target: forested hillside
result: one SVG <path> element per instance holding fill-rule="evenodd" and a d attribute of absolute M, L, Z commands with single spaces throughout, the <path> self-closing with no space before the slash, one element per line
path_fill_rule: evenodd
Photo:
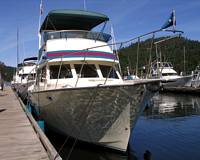
<path fill-rule="evenodd" d="M 166 41 L 157 45 L 159 55 L 161 53 L 162 57 L 162 61 L 167 61 L 172 63 L 175 69 L 178 72 L 184 71 L 184 54 L 185 56 L 185 70 L 186 72 L 190 72 L 195 69 L 196 65 L 200 65 L 200 42 L 181 37 Z M 134 43 L 129 46 L 121 49 L 119 51 L 119 57 L 122 69 L 122 71 L 126 71 L 126 68 L 128 65 L 130 69 L 135 73 L 136 65 L 137 54 L 138 44 Z M 156 48 L 154 44 L 151 51 L 150 47 L 151 48 L 152 39 L 147 39 L 147 40 L 140 42 L 139 46 L 138 63 L 138 70 L 139 68 L 138 74 L 144 65 L 147 69 L 148 66 L 149 68 L 149 64 L 150 54 L 151 56 L 151 61 L 155 61 L 156 59 Z M 6 81 L 10 81 L 12 80 L 15 69 L 14 67 L 5 66 L 4 62 L 0 62 L 0 70 L 3 74 L 3 76 Z M 160 37 L 162 38 L 157 38 L 152 41 L 156 42 L 165 38 L 167 37 Z M 185 52 L 184 50 L 185 47 Z"/>
<path fill-rule="evenodd" d="M 167 61 L 172 63 L 175 69 L 179 72 L 184 71 L 184 65 L 185 67 L 185 71 L 190 71 L 194 70 L 196 66 L 200 63 L 200 42 L 198 41 L 190 40 L 186 38 L 182 37 L 178 37 L 161 43 L 157 45 L 159 56 L 161 52 L 162 61 Z M 137 52 L 138 44 L 134 43 L 129 46 L 125 48 L 120 49 L 119 54 L 119 56 L 123 72 L 125 70 L 128 65 L 134 73 L 135 72 L 137 56 Z M 150 56 L 150 54 L 152 58 L 151 62 L 152 61 L 156 60 L 156 48 L 154 44 L 152 47 L 152 51 L 151 49 L 152 39 L 148 39 L 144 41 L 139 43 L 139 52 L 138 56 L 139 60 L 138 63 L 138 67 L 140 70 L 144 66 L 148 67 Z M 168 37 L 160 37 L 162 38 L 157 38 L 152 41 L 155 42 Z M 184 56 L 185 58 L 185 64 L 184 61 Z"/>
<path fill-rule="evenodd" d="M 7 66 L 2 62 L 0 62 L 0 71 L 2 75 L 2 77 L 4 80 L 9 82 L 12 81 L 13 76 L 15 69 L 14 67 Z"/>

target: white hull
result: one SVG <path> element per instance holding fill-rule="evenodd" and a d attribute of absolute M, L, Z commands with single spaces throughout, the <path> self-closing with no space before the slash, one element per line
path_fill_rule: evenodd
<path fill-rule="evenodd" d="M 200 80 L 192 80 L 191 83 L 191 87 L 197 88 L 200 87 Z"/>
<path fill-rule="evenodd" d="M 192 77 L 193 76 L 184 76 L 174 79 L 161 80 L 162 84 L 163 89 L 164 88 L 173 87 L 182 87 L 187 86 L 187 84 L 191 81 Z"/>
<path fill-rule="evenodd" d="M 16 92 L 18 95 L 18 96 L 22 98 L 22 100 L 25 100 L 27 98 L 28 94 L 28 89 L 32 84 L 33 86 L 34 81 L 31 81 L 27 83 L 16 83 L 12 84 L 13 88 Z"/>
<path fill-rule="evenodd" d="M 26 100 L 28 95 L 28 88 L 35 83 L 35 81 L 31 81 L 25 84 L 21 84 L 21 85 L 18 90 L 18 93 L 20 97 L 24 100 Z"/>
<path fill-rule="evenodd" d="M 138 117 L 140 113 L 144 108 L 146 104 L 153 94 L 146 90 L 143 84 L 142 83 L 138 84 L 125 86 L 124 85 L 118 86 L 112 86 L 90 87 L 69 89 L 60 89 L 43 91 L 35 92 L 31 93 L 31 100 L 33 105 L 38 106 L 38 111 L 47 124 L 47 125 L 51 127 L 58 132 L 62 133 L 62 134 L 71 136 L 80 140 L 101 145 L 122 151 L 126 151 L 128 143 L 131 130 L 134 126 Z M 155 87 L 155 85 L 157 90 L 157 84 L 150 87 Z"/>

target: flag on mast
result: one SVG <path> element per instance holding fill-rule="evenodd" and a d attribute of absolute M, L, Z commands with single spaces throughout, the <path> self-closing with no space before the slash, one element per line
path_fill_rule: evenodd
<path fill-rule="evenodd" d="M 163 26 L 162 25 L 161 29 L 165 29 L 171 26 L 173 26 L 173 29 L 175 29 L 176 23 L 175 10 L 173 10 L 170 16 Z"/>
<path fill-rule="evenodd" d="M 39 43 L 38 41 L 39 45 L 39 50 L 41 46 L 41 39 L 40 28 L 42 15 L 44 11 L 43 4 L 43 0 L 41 0 L 40 5 L 40 9 L 39 18 L 38 29 L 38 33 Z"/>

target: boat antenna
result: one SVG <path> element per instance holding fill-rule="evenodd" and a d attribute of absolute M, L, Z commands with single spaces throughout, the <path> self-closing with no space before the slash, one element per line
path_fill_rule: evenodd
<path fill-rule="evenodd" d="M 86 0 L 84 0 L 84 10 L 87 10 L 86 4 Z"/>
<path fill-rule="evenodd" d="M 40 31 L 41 21 L 42 15 L 44 11 L 43 4 L 43 0 L 41 0 L 40 5 L 40 9 L 39 13 L 40 11 L 39 16 L 38 30 L 39 46 L 38 44 L 40 50 L 41 46 L 41 35 Z"/>

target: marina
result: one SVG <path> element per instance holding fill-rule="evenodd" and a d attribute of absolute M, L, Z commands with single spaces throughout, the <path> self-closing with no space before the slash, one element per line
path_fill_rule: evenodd
<path fill-rule="evenodd" d="M 28 2 L 23 0 L 25 8 L 21 6 L 22 2 L 16 3 L 14 9 L 10 0 L 1 3 L 10 6 L 9 18 L 2 17 L 6 22 L 2 27 L 2 34 L 9 32 L 0 45 L 0 95 L 0 159 L 11 160 L 20 159 L 79 160 L 166 160 L 199 159 L 200 133 L 200 45 L 198 34 L 200 23 L 196 21 L 197 10 L 200 3 L 194 2 L 172 2 L 161 3 L 156 0 L 152 2 L 124 0 L 114 1 L 89 2 L 85 0 L 80 2 L 49 2 L 41 0 Z"/>

